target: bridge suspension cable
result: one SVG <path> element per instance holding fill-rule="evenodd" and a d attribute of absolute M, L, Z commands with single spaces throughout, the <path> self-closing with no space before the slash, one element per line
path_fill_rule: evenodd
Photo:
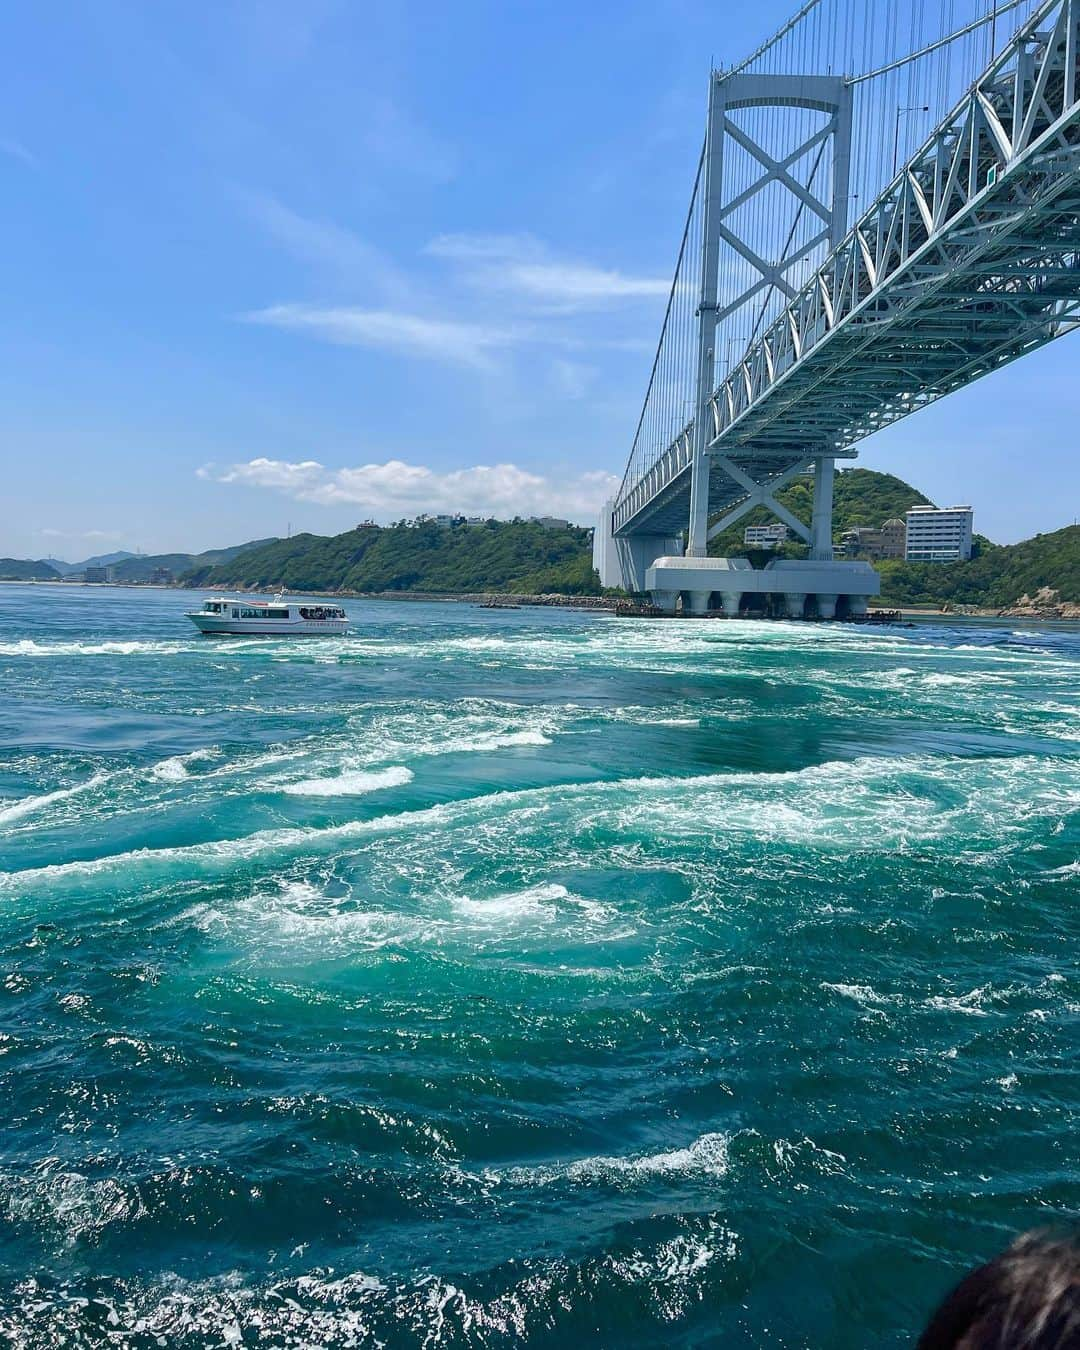
<path fill-rule="evenodd" d="M 725 108 L 719 196 L 724 206 L 710 386 L 717 390 L 822 264 L 851 220 L 875 200 L 992 60 L 1040 8 L 1040 0 L 911 0 L 904 6 L 873 0 L 807 0 L 780 28 L 745 59 L 713 76 L 723 89 L 744 91 L 754 76 L 795 83 L 834 76 L 850 91 L 850 139 L 837 135 L 836 111 L 799 98 L 730 98 Z M 665 317 L 619 499 L 678 441 L 693 439 L 699 307 L 702 294 L 703 156 L 698 164 Z"/>

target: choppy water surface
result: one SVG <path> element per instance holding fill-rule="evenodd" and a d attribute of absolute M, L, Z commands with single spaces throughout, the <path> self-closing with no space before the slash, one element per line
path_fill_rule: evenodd
<path fill-rule="evenodd" d="M 0 1089 L 0 1328 L 18 1345 L 424 1345 L 905 1346 L 948 1281 L 1020 1229 L 1075 1212 L 1080 851 L 1080 634 L 967 625 L 878 630 L 781 624 L 628 621 L 575 613 L 479 611 L 456 605 L 351 605 L 352 638 L 208 642 L 187 629 L 184 594 L 0 587 Z"/>

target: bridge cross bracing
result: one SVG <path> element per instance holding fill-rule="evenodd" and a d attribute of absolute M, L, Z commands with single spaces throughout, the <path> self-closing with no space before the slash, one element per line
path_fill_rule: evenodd
<path fill-rule="evenodd" d="M 875 35 L 876 0 L 816 0 L 740 67 L 711 77 L 707 132 L 657 358 L 623 483 L 602 524 L 608 535 L 683 544 L 688 555 L 704 555 L 707 540 L 757 503 L 765 505 L 811 543 L 814 557 L 830 558 L 829 524 L 821 511 L 809 532 L 771 497 L 781 484 L 813 465 L 818 495 L 829 495 L 834 458 L 853 455 L 860 439 L 1076 327 L 1080 299 L 1080 0 L 989 4 L 973 0 L 957 25 L 958 0 L 940 4 L 939 32 L 931 27 L 933 5 L 912 0 L 907 52 L 898 27 Z M 807 70 L 814 59 L 853 71 L 860 43 L 862 72 L 835 77 Z M 839 21 L 814 39 L 807 26 L 828 11 Z"/>

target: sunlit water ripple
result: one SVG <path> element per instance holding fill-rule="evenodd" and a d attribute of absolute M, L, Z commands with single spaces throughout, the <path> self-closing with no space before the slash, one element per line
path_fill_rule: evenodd
<path fill-rule="evenodd" d="M 949 1280 L 1019 1229 L 1077 1212 L 1078 892 L 1080 888 L 1080 633 L 972 624 L 872 630 L 814 625 L 624 621 L 601 615 L 354 603 L 348 639 L 208 641 L 187 630 L 184 594 L 0 586 L 0 1055 L 5 1123 L 0 1180 L 0 1333 L 17 1346 L 391 1345 L 906 1346 Z"/>

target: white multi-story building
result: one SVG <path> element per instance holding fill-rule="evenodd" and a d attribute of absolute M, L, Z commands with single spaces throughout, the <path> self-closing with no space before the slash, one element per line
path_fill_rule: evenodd
<path fill-rule="evenodd" d="M 969 559 L 972 553 L 973 533 L 973 509 L 969 506 L 956 506 L 945 508 L 917 506 L 906 512 L 906 532 L 905 559 L 909 561 L 932 562 L 944 562 Z"/>
<path fill-rule="evenodd" d="M 788 527 L 782 523 L 772 523 L 765 525 L 751 525 L 746 527 L 744 531 L 744 546 L 753 548 L 766 549 L 775 549 L 788 540 Z"/>

